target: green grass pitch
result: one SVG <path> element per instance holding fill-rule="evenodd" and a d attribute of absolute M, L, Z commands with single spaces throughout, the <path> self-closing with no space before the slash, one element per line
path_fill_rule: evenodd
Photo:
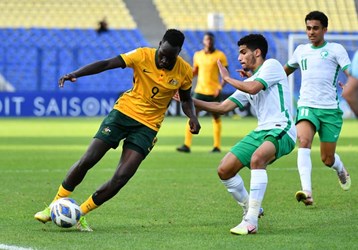
<path fill-rule="evenodd" d="M 56 118 L 0 119 L 0 246 L 14 246 L 35 249 L 302 249 L 356 249 L 358 245 L 357 233 L 358 229 L 358 120 L 345 120 L 337 150 L 353 178 L 351 191 L 341 191 L 336 174 L 321 163 L 319 153 L 319 143 L 316 137 L 312 150 L 313 171 L 312 175 L 315 203 L 314 207 L 306 207 L 295 200 L 294 195 L 300 185 L 296 162 L 297 149 L 268 167 L 269 182 L 263 204 L 265 215 L 259 222 L 259 231 L 257 235 L 239 236 L 231 235 L 228 230 L 240 222 L 242 211 L 227 192 L 217 176 L 216 169 L 221 159 L 233 144 L 256 126 L 256 120 L 249 118 L 236 118 L 224 116 L 223 120 L 222 153 L 218 154 L 208 153 L 212 148 L 212 126 L 210 117 L 201 118 L 202 130 L 200 135 L 194 137 L 191 155 L 179 153 L 174 149 L 183 143 L 185 118 L 167 117 L 158 136 L 158 142 L 152 152 L 142 164 L 136 174 L 117 196 L 87 216 L 87 220 L 95 232 L 83 233 L 73 229 L 62 229 L 52 223 L 42 224 L 33 219 L 33 215 L 51 201 L 70 166 L 82 155 L 103 118 Z M 111 150 L 89 173 L 71 197 L 81 203 L 91 195 L 102 183 L 110 178 L 118 162 L 121 151 L 120 147 L 116 150 Z M 249 187 L 249 170 L 245 169 L 241 172 L 247 188 Z"/>

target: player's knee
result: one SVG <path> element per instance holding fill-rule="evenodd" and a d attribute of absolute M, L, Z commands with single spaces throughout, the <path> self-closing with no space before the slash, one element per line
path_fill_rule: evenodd
<path fill-rule="evenodd" d="M 326 155 L 322 155 L 321 158 L 322 161 L 326 166 L 331 167 L 334 163 L 335 159 L 333 154 L 332 156 Z"/>
<path fill-rule="evenodd" d="M 226 168 L 225 168 L 221 166 L 219 166 L 217 170 L 218 175 L 221 180 L 226 180 L 231 178 L 236 174 L 234 174 Z"/>
<path fill-rule="evenodd" d="M 304 136 L 300 135 L 298 135 L 297 140 L 298 138 L 299 146 L 302 148 L 310 148 L 312 143 L 312 141 L 308 138 Z"/>
<path fill-rule="evenodd" d="M 252 170 L 253 169 L 261 169 L 264 165 L 265 167 L 265 162 L 261 156 L 257 154 L 253 154 L 251 158 L 250 165 Z"/>

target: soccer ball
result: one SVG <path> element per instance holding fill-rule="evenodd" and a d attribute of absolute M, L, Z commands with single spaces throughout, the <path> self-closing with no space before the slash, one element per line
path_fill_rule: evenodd
<path fill-rule="evenodd" d="M 79 206 L 76 202 L 76 201 L 70 198 L 61 198 L 51 204 L 50 209 L 51 207 L 51 218 L 52 220 L 57 226 L 65 228 L 69 228 L 73 226 L 77 223 L 80 218 L 81 214 L 81 211 Z"/>

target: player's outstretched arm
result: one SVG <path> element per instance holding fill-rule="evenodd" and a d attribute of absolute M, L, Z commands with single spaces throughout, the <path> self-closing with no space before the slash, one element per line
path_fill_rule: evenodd
<path fill-rule="evenodd" d="M 237 106 L 236 104 L 228 99 L 222 102 L 208 102 L 200 100 L 193 98 L 194 104 L 198 109 L 216 113 L 223 114 L 224 114 L 235 109 Z"/>
<path fill-rule="evenodd" d="M 196 116 L 195 108 L 194 107 L 193 100 L 191 96 L 191 88 L 187 90 L 179 90 L 179 93 L 181 104 L 182 109 L 185 114 L 189 119 L 190 131 L 194 134 L 198 134 L 200 130 L 201 127 L 199 122 Z"/>
<path fill-rule="evenodd" d="M 125 68 L 127 66 L 121 57 L 116 56 L 112 58 L 95 62 L 82 67 L 72 72 L 61 77 L 58 82 L 60 89 L 64 86 L 65 81 L 68 81 L 75 82 L 78 77 L 79 77 L 96 74 L 108 70 L 121 67 L 121 68 Z"/>

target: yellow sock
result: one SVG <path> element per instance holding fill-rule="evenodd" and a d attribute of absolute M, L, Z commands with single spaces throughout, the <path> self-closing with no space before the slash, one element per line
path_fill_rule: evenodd
<path fill-rule="evenodd" d="M 221 142 L 221 135 L 222 123 L 221 118 L 217 119 L 213 119 L 213 133 L 214 143 L 214 147 L 220 148 Z"/>
<path fill-rule="evenodd" d="M 72 192 L 65 189 L 62 185 L 62 183 L 59 188 L 57 193 L 52 202 L 53 202 L 61 198 L 68 197 L 69 197 L 69 196 Z"/>
<path fill-rule="evenodd" d="M 99 206 L 95 204 L 92 198 L 92 194 L 87 200 L 80 205 L 81 210 L 82 214 L 83 215 L 84 215 L 93 210 L 97 208 Z"/>
<path fill-rule="evenodd" d="M 188 121 L 185 129 L 185 137 L 184 144 L 189 147 L 191 147 L 192 141 L 192 133 L 190 132 L 190 128 L 189 123 Z"/>

